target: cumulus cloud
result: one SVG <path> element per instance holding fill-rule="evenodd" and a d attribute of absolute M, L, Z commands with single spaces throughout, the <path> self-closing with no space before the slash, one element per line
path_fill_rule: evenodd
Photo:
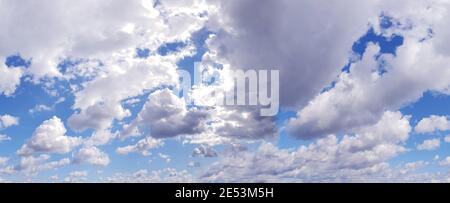
<path fill-rule="evenodd" d="M 446 158 L 440 161 L 439 160 L 439 165 L 442 166 L 450 166 L 450 157 L 446 157 Z"/>
<path fill-rule="evenodd" d="M 432 133 L 438 131 L 445 131 L 450 130 L 450 122 L 446 116 L 440 116 L 432 115 L 432 116 L 425 118 L 424 118 L 419 122 L 415 128 L 415 131 L 418 133 Z"/>
<path fill-rule="evenodd" d="M 120 147 L 116 149 L 116 153 L 120 154 L 121 155 L 126 155 L 130 153 L 139 153 L 143 155 L 143 156 L 147 156 L 151 155 L 150 151 L 149 150 L 156 148 L 157 148 L 163 145 L 163 143 L 161 140 L 152 138 L 150 136 L 139 141 L 135 144 L 133 145 L 129 145 L 124 147 Z"/>
<path fill-rule="evenodd" d="M 0 130 L 13 126 L 18 125 L 19 123 L 19 118 L 6 114 L 7 115 L 0 115 Z"/>
<path fill-rule="evenodd" d="M 121 102 L 129 98 L 142 95 L 161 86 L 176 86 L 178 82 L 177 62 L 186 56 L 194 54 L 190 41 L 193 33 L 201 29 L 206 19 L 204 14 L 210 9 L 203 1 L 191 1 L 187 4 L 168 1 L 142 0 L 127 1 L 124 5 L 123 1 L 100 1 L 96 2 L 82 1 L 78 2 L 47 0 L 38 5 L 30 1 L 18 3 L 10 0 L 1 2 L 1 15 L 0 26 L 9 31 L 0 34 L 0 59 L 15 54 L 26 60 L 30 59 L 29 68 L 14 68 L 0 67 L 0 94 L 11 95 L 20 83 L 20 78 L 26 76 L 36 83 L 50 80 L 49 88 L 54 88 L 54 80 L 65 80 L 70 83 L 70 89 L 75 95 L 74 114 L 69 118 L 68 125 L 76 131 L 91 129 L 99 131 L 109 130 L 114 120 L 121 120 L 131 115 L 128 110 L 122 107 Z M 171 42 L 183 42 L 187 44 L 186 48 L 178 52 L 164 56 L 157 54 L 158 47 Z M 150 55 L 146 60 L 135 58 L 135 49 L 141 47 L 151 50 Z M 21 22 L 17 23 L 18 18 Z"/>
<path fill-rule="evenodd" d="M 370 174 L 375 173 L 381 170 L 385 170 L 387 166 L 386 162 L 407 150 L 404 146 L 404 142 L 408 139 L 411 128 L 408 118 L 397 112 L 386 112 L 378 123 L 372 126 L 365 127 L 355 130 L 355 134 L 345 136 L 340 139 L 334 135 L 318 140 L 308 146 L 301 146 L 295 151 L 280 149 L 271 144 L 266 143 L 261 145 L 259 149 L 255 152 L 242 152 L 237 155 L 223 157 L 202 174 L 200 180 L 215 182 L 269 182 L 273 181 L 298 182 L 324 182 L 331 181 L 336 182 L 361 181 L 362 177 L 370 178 Z"/>
<path fill-rule="evenodd" d="M 416 8 L 425 15 L 415 15 L 418 13 L 403 7 L 398 7 L 398 4 L 383 7 L 387 13 L 395 13 L 394 19 L 399 21 L 389 29 L 383 30 L 377 23 L 373 23 L 374 29 L 381 35 L 390 39 L 393 35 L 402 36 L 404 40 L 403 45 L 397 48 L 396 54 L 381 54 L 377 45 L 370 45 L 364 54 L 363 58 L 350 66 L 349 71 L 341 73 L 337 79 L 333 88 L 318 95 L 303 108 L 298 111 L 298 116 L 289 125 L 290 133 L 299 138 L 316 138 L 331 133 L 335 133 L 348 130 L 355 127 L 372 124 L 378 120 L 386 110 L 396 110 L 420 99 L 426 91 L 435 91 L 445 93 L 450 84 L 448 66 L 450 59 L 437 50 L 437 41 L 450 40 L 447 36 L 429 37 L 429 29 L 443 29 L 442 19 L 436 16 L 447 15 L 445 9 L 449 6 L 445 4 L 414 1 L 406 7 Z M 384 71 L 380 72 L 380 66 Z"/>
<path fill-rule="evenodd" d="M 29 156 L 21 157 L 20 162 L 17 166 L 14 167 L 14 171 L 26 173 L 24 174 L 29 175 L 35 175 L 40 172 L 43 171 L 55 169 L 65 166 L 70 164 L 70 160 L 68 158 L 64 158 L 60 160 L 56 161 L 49 161 L 50 157 L 50 156 L 46 154 L 42 154 L 38 156 Z"/>
<path fill-rule="evenodd" d="M 422 143 L 417 146 L 417 149 L 421 151 L 428 150 L 426 151 L 430 151 L 435 150 L 439 148 L 441 143 L 440 144 L 440 139 L 429 139 L 431 140 L 426 140 Z"/>
<path fill-rule="evenodd" d="M 447 135 L 444 139 L 444 140 L 446 143 L 450 143 L 450 135 Z"/>
<path fill-rule="evenodd" d="M 217 157 L 218 155 L 216 151 L 212 148 L 204 145 L 202 145 L 199 147 L 194 148 L 193 153 L 192 151 L 192 156 L 195 157 Z"/>
<path fill-rule="evenodd" d="M 156 138 L 164 138 L 175 137 L 179 135 L 184 135 L 195 134 L 201 132 L 203 127 L 203 123 L 207 115 L 206 113 L 196 109 L 187 109 L 185 101 L 175 95 L 168 89 L 158 90 L 150 95 L 142 110 L 139 112 L 138 117 L 130 127 L 137 127 L 146 128 L 150 130 L 149 136 Z"/>
<path fill-rule="evenodd" d="M 156 4 L 153 0 L 145 1 L 137 0 L 129 1 L 125 4 L 121 1 L 99 1 L 93 3 L 89 1 L 63 1 L 47 0 L 38 4 L 30 1 L 20 3 L 8 0 L 1 2 L 1 8 L 2 18 L 0 26 L 9 31 L 0 34 L 0 42 L 3 46 L 0 50 L 0 56 L 7 56 L 18 52 L 25 58 L 33 58 L 31 66 L 26 72 L 31 75 L 37 80 L 43 77 L 55 77 L 62 76 L 57 67 L 60 57 L 65 56 L 75 58 L 101 58 L 124 49 L 141 45 L 158 46 L 158 42 L 173 41 L 189 37 L 190 32 L 200 26 L 201 20 L 197 13 L 201 12 L 203 8 L 198 5 L 188 10 L 180 9 L 184 5 L 168 4 L 166 9 L 165 4 Z M 21 23 L 17 23 L 17 19 L 21 19 Z"/>
<path fill-rule="evenodd" d="M 32 136 L 17 152 L 17 154 L 25 156 L 30 155 L 36 152 L 41 153 L 56 153 L 63 154 L 67 153 L 71 151 L 82 143 L 82 139 L 79 137 L 75 137 L 67 136 L 66 133 L 67 130 L 62 122 L 57 116 L 45 121 L 38 127 L 37 127 Z"/>
<path fill-rule="evenodd" d="M 261 116 L 260 110 L 261 106 L 243 106 L 215 105 L 219 98 L 216 93 L 235 91 L 229 85 L 234 83 L 234 79 L 231 73 L 232 71 L 228 66 L 221 69 L 214 68 L 214 63 L 215 59 L 212 53 L 207 53 L 205 58 L 209 58 L 203 60 L 199 71 L 204 73 L 205 77 L 214 77 L 215 73 L 221 77 L 216 78 L 213 84 L 202 83 L 194 87 L 190 95 L 188 95 L 195 105 L 201 106 L 209 115 L 204 127 L 204 131 L 198 134 L 185 136 L 185 142 L 197 144 L 210 145 L 226 144 L 244 142 L 251 142 L 257 140 L 268 140 L 276 138 L 278 129 L 275 123 L 276 117 L 267 117 Z"/>
<path fill-rule="evenodd" d="M 243 69 L 280 69 L 280 94 L 282 106 L 295 107 L 305 104 L 339 74 L 340 69 L 346 64 L 352 44 L 367 30 L 368 19 L 375 17 L 379 14 L 377 8 L 377 1 L 356 1 L 352 0 L 336 2 L 331 2 L 322 0 L 316 1 L 294 1 L 284 0 L 278 1 L 238 0 L 219 1 L 219 11 L 216 16 L 211 16 L 209 27 L 218 33 L 217 38 L 211 41 L 210 48 L 216 50 L 220 56 L 230 63 L 232 67 Z M 353 5 L 351 10 L 347 5 Z"/>
<path fill-rule="evenodd" d="M 8 157 L 0 157 L 0 166 L 2 166 L 6 165 L 10 158 Z"/>
<path fill-rule="evenodd" d="M 22 69 L 18 68 L 9 68 L 4 66 L 6 65 L 2 64 L 0 66 L 0 95 L 10 96 L 15 92 L 17 87 L 19 86 L 21 77 L 22 77 L 23 73 Z"/>
<path fill-rule="evenodd" d="M 107 166 L 110 162 L 109 156 L 98 148 L 93 146 L 87 146 L 82 148 L 78 151 L 78 152 L 74 154 L 74 163 L 86 163 L 91 164 L 97 166 Z"/>

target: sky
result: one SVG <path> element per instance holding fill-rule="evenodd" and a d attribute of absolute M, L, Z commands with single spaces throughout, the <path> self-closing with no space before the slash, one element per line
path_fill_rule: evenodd
<path fill-rule="evenodd" d="M 25 1 L 0 0 L 0 95 L 0 182 L 297 182 L 450 182 L 450 47 L 450 30 L 447 25 L 450 18 L 450 0 L 370 0 L 366 1 L 348 0 L 337 1 L 319 0 L 292 1 L 288 0 L 119 0 L 75 1 L 63 0 Z M 261 116 L 258 106 L 242 105 L 217 106 L 208 104 L 210 93 L 224 89 L 230 91 L 231 71 L 279 70 L 279 112 L 274 116 Z M 218 80 L 190 84 L 191 90 L 184 96 L 175 92 L 183 85 L 182 72 L 195 74 L 195 64 L 201 64 L 201 74 Z"/>

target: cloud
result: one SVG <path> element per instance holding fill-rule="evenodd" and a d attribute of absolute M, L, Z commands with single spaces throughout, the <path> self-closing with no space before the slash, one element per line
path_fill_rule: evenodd
<path fill-rule="evenodd" d="M 52 118 L 43 122 L 34 132 L 32 137 L 16 152 L 22 156 L 27 156 L 32 154 L 36 152 L 49 153 L 56 153 L 63 154 L 67 153 L 71 151 L 82 143 L 82 139 L 79 137 L 71 137 L 66 135 L 66 129 L 64 125 L 60 119 L 56 116 Z"/>
<path fill-rule="evenodd" d="M 439 148 L 441 143 L 440 144 L 440 139 L 432 139 L 428 140 L 425 140 L 423 143 L 418 145 L 417 148 L 418 150 L 423 151 L 425 150 L 430 151 L 435 150 Z"/>
<path fill-rule="evenodd" d="M 297 118 L 290 122 L 288 128 L 291 134 L 301 139 L 312 139 L 332 133 L 344 132 L 356 127 L 372 124 L 378 120 L 386 110 L 394 111 L 419 100 L 425 92 L 430 91 L 445 93 L 450 85 L 448 66 L 450 58 L 437 49 L 438 41 L 449 41 L 449 37 L 445 35 L 429 36 L 430 30 L 441 30 L 446 29 L 440 16 L 448 16 L 446 10 L 440 8 L 448 8 L 449 4 L 433 3 L 418 1 L 414 1 L 406 6 L 399 7 L 398 2 L 382 6 L 384 13 L 388 15 L 393 14 L 393 26 L 387 29 L 380 26 L 378 20 L 370 21 L 376 33 L 390 40 L 393 35 L 403 36 L 403 45 L 397 48 L 395 55 L 391 54 L 382 54 L 379 50 L 380 44 L 374 45 L 369 45 L 361 60 L 358 60 L 351 65 L 348 72 L 342 72 L 335 81 L 335 86 L 326 91 L 320 93 L 305 106 L 298 111 Z M 424 15 L 417 15 L 417 12 L 410 12 L 415 9 Z"/>
<path fill-rule="evenodd" d="M 20 80 L 23 74 L 23 73 L 22 69 L 18 68 L 11 68 L 5 67 L 5 65 L 4 64 L 0 64 L 0 95 L 11 96 L 16 90 L 20 83 Z"/>
<path fill-rule="evenodd" d="M 10 159 L 9 157 L 0 157 L 0 166 L 3 166 L 7 164 Z"/>
<path fill-rule="evenodd" d="M 352 45 L 367 29 L 368 19 L 378 16 L 377 1 L 359 1 L 349 0 L 337 2 L 330 2 L 325 0 L 313 1 L 297 1 L 283 0 L 279 1 L 239 0 L 217 1 L 219 11 L 210 17 L 209 28 L 218 33 L 216 38 L 211 40 L 209 48 L 215 50 L 219 57 L 227 61 L 232 67 L 240 69 L 280 69 L 280 96 L 282 106 L 296 108 L 305 104 L 331 82 L 347 62 Z M 350 10 L 347 5 L 353 5 Z"/>
<path fill-rule="evenodd" d="M 446 72 L 447 69 L 441 70 L 446 64 L 443 62 L 450 59 L 441 58 L 433 60 L 427 58 L 433 50 L 432 44 L 427 42 L 419 43 L 413 43 L 416 39 L 406 37 L 406 43 L 398 49 L 396 58 L 385 54 L 376 59 L 374 57 L 378 51 L 373 51 L 373 46 L 369 48 L 362 61 L 356 64 L 350 68 L 350 73 L 345 72 L 341 74 L 334 88 L 319 95 L 304 108 L 298 112 L 298 118 L 291 121 L 288 127 L 293 135 L 300 138 L 313 138 L 322 136 L 328 133 L 335 133 L 375 122 L 385 110 L 394 110 L 418 100 L 424 92 L 431 89 L 436 91 L 445 87 L 450 83 L 447 76 L 450 72 Z M 381 63 L 387 68 L 387 72 L 381 75 L 377 72 L 372 71 Z M 425 65 L 425 61 L 430 64 L 429 69 L 420 69 Z M 419 60 L 407 62 L 413 56 L 422 60 Z M 436 71 L 441 74 L 435 75 Z"/>
<path fill-rule="evenodd" d="M 150 171 L 143 169 L 130 174 L 124 173 L 117 173 L 109 177 L 103 179 L 104 182 L 131 183 L 185 183 L 194 181 L 194 177 L 185 170 L 178 171 L 178 170 L 171 168 L 167 168 L 159 170 Z"/>
<path fill-rule="evenodd" d="M 450 157 L 446 157 L 446 158 L 440 161 L 439 164 L 441 166 L 450 166 Z"/>
<path fill-rule="evenodd" d="M 89 107 L 81 113 L 72 115 L 68 120 L 69 124 L 71 128 L 81 132 L 90 129 L 95 129 L 99 130 L 106 129 L 110 126 L 113 119 L 121 120 L 126 117 L 130 116 L 130 112 L 124 109 L 120 106 L 113 106 L 103 103 L 98 103 Z"/>
<path fill-rule="evenodd" d="M 193 33 L 201 29 L 206 19 L 203 15 L 210 8 L 200 1 L 195 1 L 190 4 L 134 0 L 127 2 L 125 6 L 122 1 L 100 1 L 93 3 L 89 1 L 78 1 L 78 2 L 46 0 L 38 5 L 30 1 L 19 3 L 7 0 L 1 2 L 0 26 L 9 31 L 0 34 L 0 59 L 15 54 L 31 62 L 27 69 L 0 67 L 0 94 L 11 95 L 20 83 L 20 78 L 25 76 L 35 83 L 47 82 L 48 88 L 55 88 L 55 81 L 63 81 L 69 83 L 70 89 L 75 95 L 74 113 L 69 119 L 68 125 L 76 131 L 91 129 L 106 131 L 115 120 L 121 120 L 130 115 L 128 110 L 122 107 L 121 102 L 129 98 L 142 95 L 161 86 L 177 86 L 178 76 L 176 72 L 178 60 L 195 53 L 192 46 L 166 56 L 159 56 L 156 51 L 162 45 L 172 42 L 184 42 L 188 45 Z M 145 60 L 135 58 L 135 50 L 140 47 L 151 50 L 150 56 Z"/>
<path fill-rule="evenodd" d="M 192 156 L 195 157 L 217 157 L 218 155 L 216 151 L 212 148 L 204 145 L 202 145 L 199 147 L 194 148 L 193 153 L 192 151 Z"/>
<path fill-rule="evenodd" d="M 188 143 L 208 145 L 214 145 L 235 143 L 244 142 L 252 142 L 256 140 L 265 140 L 276 139 L 278 128 L 275 123 L 276 117 L 263 117 L 260 113 L 260 106 L 241 106 L 215 105 L 218 98 L 213 95 L 218 92 L 230 91 L 230 84 L 233 84 L 234 80 L 230 74 L 230 68 L 217 69 L 213 67 L 213 60 L 209 59 L 203 61 L 200 71 L 213 75 L 216 73 L 221 76 L 212 84 L 208 85 L 204 83 L 196 86 L 188 97 L 193 100 L 194 104 L 201 107 L 208 114 L 203 131 L 197 134 L 184 136 L 184 141 Z"/>
<path fill-rule="evenodd" d="M 68 176 L 64 178 L 64 182 L 71 183 L 86 182 L 87 180 L 88 172 L 86 171 L 71 171 Z"/>
<path fill-rule="evenodd" d="M 331 135 L 316 141 L 308 146 L 300 146 L 297 150 L 293 151 L 284 149 L 279 149 L 272 144 L 263 143 L 256 152 L 242 152 L 228 156 L 221 157 L 219 161 L 213 164 L 200 176 L 200 180 L 211 182 L 288 182 L 342 182 L 361 181 L 363 180 L 370 181 L 370 175 L 377 172 L 385 170 L 388 166 L 386 162 L 407 150 L 404 146 L 404 142 L 408 139 L 411 128 L 407 117 L 398 112 L 385 112 L 381 120 L 376 125 L 356 129 L 354 135 L 345 135 L 340 139 L 334 135 Z"/>
<path fill-rule="evenodd" d="M 12 138 L 8 136 L 3 134 L 0 134 L 0 143 L 7 141 L 10 141 L 11 139 Z"/>
<path fill-rule="evenodd" d="M 46 105 L 40 104 L 41 105 L 37 105 L 31 109 L 29 111 L 30 114 L 34 114 L 40 112 L 48 111 L 52 111 L 53 109 L 53 108 Z"/>
<path fill-rule="evenodd" d="M 196 168 L 200 167 L 200 163 L 198 162 L 193 161 L 189 161 L 187 165 L 188 168 Z"/>
<path fill-rule="evenodd" d="M 3 46 L 0 50 L 0 56 L 7 56 L 19 52 L 23 58 L 33 58 L 32 63 L 26 73 L 32 76 L 36 81 L 44 77 L 62 77 L 57 67 L 60 57 L 83 58 L 106 58 L 113 53 L 129 48 L 135 48 L 139 45 L 158 46 L 158 42 L 173 41 L 189 37 L 191 32 L 201 26 L 202 19 L 196 14 L 201 12 L 203 8 L 198 5 L 189 9 L 184 9 L 175 5 L 170 5 L 171 8 L 167 8 L 163 5 L 155 3 L 151 0 L 143 5 L 141 0 L 128 1 L 126 5 L 121 1 L 108 1 L 102 0 L 93 3 L 89 1 L 81 1 L 73 2 L 65 0 L 61 1 L 49 0 L 36 4 L 31 1 L 23 2 L 19 4 L 14 1 L 9 0 L 1 2 L 1 15 L 0 26 L 9 31 L 0 34 L 0 42 Z M 135 29 L 129 30 L 123 29 L 131 25 Z M 20 18 L 21 23 L 17 23 Z M 29 28 L 33 28 L 31 33 Z M 160 5 L 155 7 L 152 5 Z"/>
<path fill-rule="evenodd" d="M 424 118 L 419 122 L 415 128 L 415 131 L 418 133 L 433 133 L 437 131 L 445 131 L 450 130 L 450 122 L 446 116 L 440 116 L 432 115 L 432 116 L 425 118 Z"/>
<path fill-rule="evenodd" d="M 446 143 L 450 143 L 450 135 L 447 135 L 444 139 L 444 140 Z"/>
<path fill-rule="evenodd" d="M 87 146 L 82 148 L 78 151 L 78 152 L 74 154 L 74 163 L 86 163 L 91 164 L 96 166 L 100 166 L 104 167 L 108 165 L 110 162 L 109 156 L 98 148 L 93 146 Z"/>
<path fill-rule="evenodd" d="M 158 156 L 167 163 L 171 162 L 171 159 L 169 155 L 160 153 L 159 152 Z"/>
<path fill-rule="evenodd" d="M 207 114 L 199 110 L 193 109 L 186 109 L 186 102 L 172 93 L 167 89 L 163 90 L 159 90 L 151 94 L 141 111 L 139 112 L 138 117 L 135 121 L 139 127 L 150 129 L 150 136 L 157 138 L 166 138 L 175 137 L 181 135 L 186 135 L 200 133 L 203 129 L 203 122 L 206 118 Z"/>
<path fill-rule="evenodd" d="M 157 148 L 163 145 L 163 142 L 160 140 L 149 137 L 148 137 L 139 141 L 134 145 L 129 145 L 124 147 L 120 147 L 116 149 L 116 153 L 120 154 L 121 155 L 126 155 L 130 153 L 139 153 L 143 155 L 144 156 L 148 156 L 151 154 L 149 150 L 156 148 Z"/>
<path fill-rule="evenodd" d="M 17 125 L 19 125 L 19 118 L 11 116 L 12 115 L 5 114 L 7 115 L 0 115 L 0 130 L 2 130 L 9 127 Z"/>
<path fill-rule="evenodd" d="M 25 173 L 27 175 L 35 175 L 40 172 L 43 171 L 50 170 L 62 167 L 70 164 L 70 160 L 68 158 L 64 158 L 57 161 L 47 161 L 50 159 L 50 155 L 42 154 L 38 156 L 27 156 L 21 157 L 20 162 L 17 166 L 14 167 L 15 172 L 16 171 Z"/>

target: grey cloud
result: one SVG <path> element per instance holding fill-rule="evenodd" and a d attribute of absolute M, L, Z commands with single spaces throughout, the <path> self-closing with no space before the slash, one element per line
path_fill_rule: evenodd
<path fill-rule="evenodd" d="M 340 70 L 346 63 L 349 58 L 352 44 L 367 30 L 368 19 L 378 15 L 375 1 L 355 1 L 351 0 L 341 1 L 310 0 L 300 1 L 281 0 L 277 1 L 263 0 L 232 0 L 230 1 L 220 1 L 221 9 L 217 18 L 223 20 L 218 23 L 211 20 L 210 27 L 218 30 L 217 38 L 212 40 L 210 45 L 218 51 L 220 55 L 229 61 L 234 68 L 245 69 L 280 69 L 281 84 L 281 103 L 283 107 L 297 107 L 305 104 L 325 87 L 338 75 Z"/>

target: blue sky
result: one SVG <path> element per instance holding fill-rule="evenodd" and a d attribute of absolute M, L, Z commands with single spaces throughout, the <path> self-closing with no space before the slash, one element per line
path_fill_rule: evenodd
<path fill-rule="evenodd" d="M 88 2 L 81 1 L 77 6 L 88 9 L 81 20 L 77 19 L 79 10 L 52 0 L 35 8 L 29 3 L 1 2 L 10 13 L 0 14 L 0 26 L 4 27 L 7 34 L 0 35 L 0 80 L 0 156 L 0 182 L 298 182 L 433 182 L 449 180 L 450 146 L 450 108 L 448 64 L 450 51 L 440 45 L 450 41 L 443 20 L 434 16 L 447 16 L 446 3 L 414 1 L 414 8 L 423 12 L 412 13 L 394 3 L 380 4 L 374 1 L 364 2 L 346 1 L 329 6 L 324 0 L 313 3 L 283 1 L 257 4 L 250 0 L 222 2 L 189 1 L 182 3 L 175 1 L 136 0 L 128 3 L 100 1 L 96 7 L 90 7 Z M 197 103 L 189 105 L 171 91 L 181 82 L 176 70 L 185 70 L 193 75 L 195 62 L 205 64 L 204 74 L 218 74 L 222 78 L 230 77 L 227 71 L 238 69 L 251 70 L 280 69 L 280 111 L 275 117 L 262 117 L 250 106 L 207 107 Z M 195 86 L 191 93 L 196 103 L 211 89 L 226 87 L 226 79 Z M 116 17 L 118 8 L 124 11 Z M 20 19 L 27 23 L 18 24 Z M 341 4 L 351 4 L 353 8 Z"/>

